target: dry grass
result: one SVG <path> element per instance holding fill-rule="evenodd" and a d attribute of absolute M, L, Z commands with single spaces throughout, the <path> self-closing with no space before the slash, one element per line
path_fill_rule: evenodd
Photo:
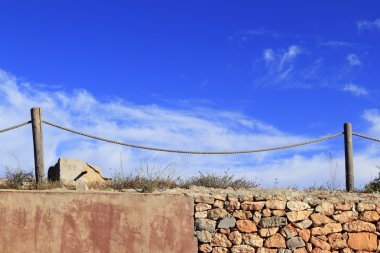
<path fill-rule="evenodd" d="M 5 189 L 28 190 L 44 190 L 57 188 L 61 188 L 62 186 L 61 182 L 57 182 L 45 181 L 40 183 L 36 183 L 34 173 L 29 171 L 25 171 L 18 168 L 19 169 L 12 170 L 8 168 L 6 168 L 6 177 L 0 184 L 0 189 Z"/>
<path fill-rule="evenodd" d="M 139 192 L 152 192 L 158 190 L 177 188 L 189 188 L 192 186 L 200 186 L 212 188 L 231 188 L 235 189 L 242 188 L 253 188 L 259 186 L 255 181 L 242 178 L 235 178 L 226 171 L 224 175 L 218 175 L 211 173 L 205 173 L 199 172 L 199 175 L 185 179 L 176 177 L 176 163 L 171 163 L 163 167 L 158 164 L 151 166 L 141 166 L 128 176 L 124 176 L 122 173 L 118 173 L 113 176 L 113 179 L 105 182 L 95 182 L 86 184 L 89 189 L 107 191 L 111 190 L 122 191 L 125 189 L 133 189 Z M 63 188 L 71 190 L 76 190 L 75 184 L 63 184 L 58 181 L 45 181 L 38 184 L 35 181 L 34 173 L 17 169 L 14 170 L 6 169 L 6 180 L 0 181 L 0 189 L 36 190 L 45 190 L 59 188 Z"/>
<path fill-rule="evenodd" d="M 211 188 L 220 188 L 224 189 L 229 188 L 237 189 L 242 188 L 254 188 L 259 186 L 255 181 L 243 178 L 234 178 L 227 170 L 224 175 L 217 175 L 213 173 L 205 173 L 199 172 L 199 175 L 190 178 L 182 181 L 179 186 L 183 188 L 189 188 L 192 186 L 201 186 Z"/>
<path fill-rule="evenodd" d="M 169 189 L 177 187 L 177 182 L 180 178 L 175 178 L 176 172 L 176 163 L 171 163 L 163 167 L 158 163 L 152 166 L 146 165 L 142 165 L 132 173 L 126 177 L 121 173 L 114 175 L 112 182 L 110 186 L 112 189 L 120 191 L 124 189 L 134 189 L 139 192 L 152 192 L 156 190 L 163 189 Z"/>

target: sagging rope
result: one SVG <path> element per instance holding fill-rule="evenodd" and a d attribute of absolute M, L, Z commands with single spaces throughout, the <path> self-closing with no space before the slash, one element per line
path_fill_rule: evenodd
<path fill-rule="evenodd" d="M 133 148 L 142 149 L 153 151 L 175 153 L 186 154 L 209 155 L 223 155 L 242 154 L 263 152 L 279 150 L 291 148 L 306 145 L 324 141 L 343 135 L 343 132 L 341 132 L 327 136 L 315 139 L 300 143 L 282 146 L 250 150 L 228 151 L 198 151 L 180 150 L 170 149 L 151 147 L 133 144 L 112 140 L 92 135 L 81 132 L 71 129 L 46 121 L 42 121 L 43 123 L 62 130 L 97 140 L 110 143 L 129 147 Z"/>

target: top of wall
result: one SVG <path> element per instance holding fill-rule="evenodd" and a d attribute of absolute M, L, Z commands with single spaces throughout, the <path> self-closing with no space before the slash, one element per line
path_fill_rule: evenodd
<path fill-rule="evenodd" d="M 319 190 L 307 191 L 288 189 L 277 188 L 269 189 L 256 188 L 246 189 L 237 189 L 235 190 L 231 188 L 223 189 L 218 189 L 202 187 L 197 187 L 193 186 L 188 189 L 177 188 L 171 189 L 158 190 L 152 193 L 140 193 L 133 189 L 126 189 L 122 192 L 114 191 L 107 191 L 87 190 L 83 191 L 79 190 L 68 190 L 60 188 L 48 190 L 0 190 L 1 191 L 33 192 L 58 193 L 69 193 L 73 194 L 80 193 L 116 194 L 176 194 L 193 197 L 196 197 L 200 195 L 209 195 L 225 197 L 229 195 L 252 197 L 252 199 L 257 201 L 270 199 L 302 201 L 317 204 L 323 201 L 336 202 L 346 201 L 365 202 L 380 202 L 380 193 L 364 193 L 358 192 L 350 193 L 343 191 L 323 191 Z"/>
<path fill-rule="evenodd" d="M 200 187 L 192 187 L 189 189 L 169 189 L 160 192 L 163 193 L 172 193 L 183 194 L 187 196 L 195 197 L 201 195 L 220 195 L 221 197 L 229 195 L 251 197 L 255 201 L 266 200 L 270 199 L 285 200 L 302 201 L 314 204 L 318 204 L 323 201 L 336 202 L 348 201 L 363 202 L 380 202 L 380 193 L 364 193 L 358 192 L 350 193 L 342 191 L 323 191 L 319 190 L 307 191 L 277 188 L 273 189 L 263 189 L 259 188 L 245 189 L 219 189 Z"/>

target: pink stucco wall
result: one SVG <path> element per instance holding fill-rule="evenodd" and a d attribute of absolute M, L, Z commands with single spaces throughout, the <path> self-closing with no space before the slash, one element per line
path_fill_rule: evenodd
<path fill-rule="evenodd" d="M 197 252 L 197 243 L 193 236 L 193 199 L 180 195 L 139 194 L 121 193 L 91 192 L 17 191 L 0 191 L 0 252 L 5 253 L 30 253 L 35 252 L 44 253 L 65 252 L 70 253 L 81 252 L 102 253 L 113 252 L 146 253 Z"/>

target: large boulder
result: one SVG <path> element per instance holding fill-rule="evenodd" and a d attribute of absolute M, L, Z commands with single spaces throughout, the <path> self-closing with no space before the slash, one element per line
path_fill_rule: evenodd
<path fill-rule="evenodd" d="M 60 181 L 64 183 L 82 183 L 103 182 L 109 180 L 108 178 L 104 177 L 103 173 L 99 167 L 95 165 L 91 165 L 81 160 L 72 158 L 60 158 L 55 166 L 50 167 L 48 171 L 48 179 L 52 181 Z"/>

